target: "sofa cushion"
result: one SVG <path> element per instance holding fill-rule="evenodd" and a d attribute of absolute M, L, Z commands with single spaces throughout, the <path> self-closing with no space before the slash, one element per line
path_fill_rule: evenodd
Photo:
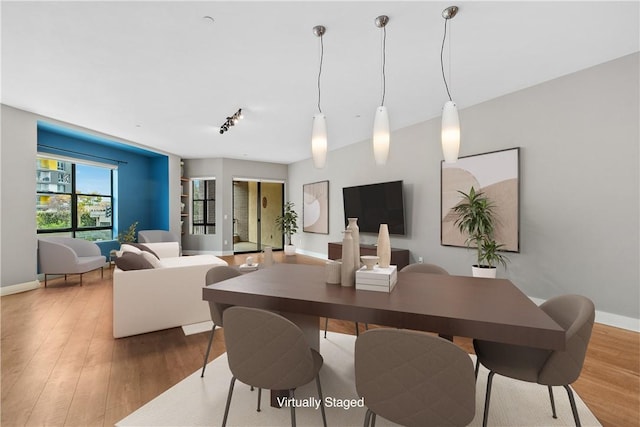
<path fill-rule="evenodd" d="M 143 251 L 141 249 L 129 243 L 127 243 L 121 245 L 120 249 L 123 254 L 128 252 L 129 253 L 139 254 Z"/>
<path fill-rule="evenodd" d="M 153 269 L 154 267 L 143 255 L 125 251 L 122 255 L 115 260 L 115 263 L 118 268 L 124 271 L 132 270 Z"/>

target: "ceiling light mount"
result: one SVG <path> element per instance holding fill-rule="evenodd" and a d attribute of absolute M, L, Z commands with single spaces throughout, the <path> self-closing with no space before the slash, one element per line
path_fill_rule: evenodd
<path fill-rule="evenodd" d="M 459 9 L 457 6 L 451 6 L 446 8 L 445 8 L 442 13 L 442 17 L 447 20 L 451 19 L 455 17 Z"/>
<path fill-rule="evenodd" d="M 326 29 L 324 26 L 320 25 L 313 27 L 313 32 L 317 37 L 321 37 L 326 33 Z"/>
<path fill-rule="evenodd" d="M 375 25 L 379 28 L 384 28 L 387 24 L 389 21 L 389 17 L 385 15 L 381 15 L 375 18 Z"/>

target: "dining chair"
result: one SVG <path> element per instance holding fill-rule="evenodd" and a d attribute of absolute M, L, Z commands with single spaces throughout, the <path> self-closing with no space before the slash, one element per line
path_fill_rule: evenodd
<path fill-rule="evenodd" d="M 310 347 L 302 330 L 292 322 L 276 313 L 254 308 L 234 306 L 225 310 L 223 315 L 228 364 L 232 374 L 222 425 L 226 426 L 235 381 L 238 380 L 246 384 L 259 388 L 259 397 L 262 389 L 279 390 L 287 390 L 290 398 L 295 399 L 294 389 L 310 382 L 315 378 L 323 423 L 326 427 L 326 418 L 319 374 L 323 361 L 322 356 Z M 295 405 L 290 405 L 292 426 L 296 425 Z"/>
<path fill-rule="evenodd" d="M 424 273 L 435 274 L 443 274 L 448 275 L 449 273 L 443 268 L 435 264 L 417 263 L 407 265 L 400 270 L 400 272 Z"/>
<path fill-rule="evenodd" d="M 374 426 L 377 415 L 404 426 L 463 426 L 469 424 L 475 416 L 475 383 L 473 362 L 467 353 L 451 342 L 424 332 L 393 329 L 373 329 L 362 334 L 356 339 L 355 350 L 355 379 L 358 396 L 364 399 L 367 409 L 363 426 Z"/>
<path fill-rule="evenodd" d="M 581 425 L 573 394 L 569 384 L 573 383 L 580 375 L 583 365 L 594 322 L 595 308 L 591 300 L 581 295 L 563 295 L 548 300 L 539 307 L 566 331 L 566 344 L 564 350 L 549 350 L 478 340 L 474 340 L 473 344 L 477 357 L 475 372 L 476 378 L 480 363 L 490 371 L 488 375 L 483 420 L 483 426 L 487 426 L 493 376 L 497 373 L 503 376 L 528 382 L 536 383 L 548 386 L 553 418 L 557 418 L 552 386 L 563 386 L 567 392 L 576 426 Z"/>
<path fill-rule="evenodd" d="M 202 378 L 205 372 L 216 327 L 223 327 L 223 311 L 231 305 L 228 305 L 217 303 L 213 301 L 209 301 L 209 305 L 211 317 L 213 324 L 210 334 L 207 348 L 204 359 L 201 375 Z M 217 266 L 208 270 L 205 277 L 205 286 L 242 275 L 238 270 L 228 266 Z"/>

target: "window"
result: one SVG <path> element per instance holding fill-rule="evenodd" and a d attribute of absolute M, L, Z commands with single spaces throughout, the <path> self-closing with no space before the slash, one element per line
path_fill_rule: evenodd
<path fill-rule="evenodd" d="M 38 157 L 36 172 L 36 208 L 37 232 L 42 234 L 47 233 L 54 233 L 93 241 L 100 240 L 109 240 L 113 238 L 113 220 L 112 173 L 111 168 L 43 157 Z"/>
<path fill-rule="evenodd" d="M 192 179 L 192 234 L 215 234 L 215 179 Z"/>

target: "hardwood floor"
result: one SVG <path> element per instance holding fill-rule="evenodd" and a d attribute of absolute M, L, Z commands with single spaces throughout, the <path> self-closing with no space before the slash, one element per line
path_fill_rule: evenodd
<path fill-rule="evenodd" d="M 114 340 L 112 336 L 112 290 L 110 273 L 106 272 L 103 280 L 97 272 L 86 275 L 81 288 L 78 276 L 70 276 L 66 284 L 63 279 L 50 280 L 49 287 L 1 298 L 1 426 L 41 425 L 56 426 L 111 426 L 118 421 L 201 367 L 208 338 L 208 333 L 187 336 L 178 328 Z M 640 426 L 640 334 L 596 323 L 590 343 L 584 368 L 574 388 L 605 427 Z M 325 261 L 298 255 L 289 259 L 276 252 L 276 262 L 321 263 Z M 354 323 L 330 320 L 329 330 L 354 334 Z M 223 333 L 216 333 L 210 360 L 225 352 Z M 455 338 L 455 342 L 471 352 L 470 339 Z M 224 257 L 230 263 L 241 264 L 247 256 Z M 556 399 L 558 405 L 569 404 L 559 392 Z"/>

